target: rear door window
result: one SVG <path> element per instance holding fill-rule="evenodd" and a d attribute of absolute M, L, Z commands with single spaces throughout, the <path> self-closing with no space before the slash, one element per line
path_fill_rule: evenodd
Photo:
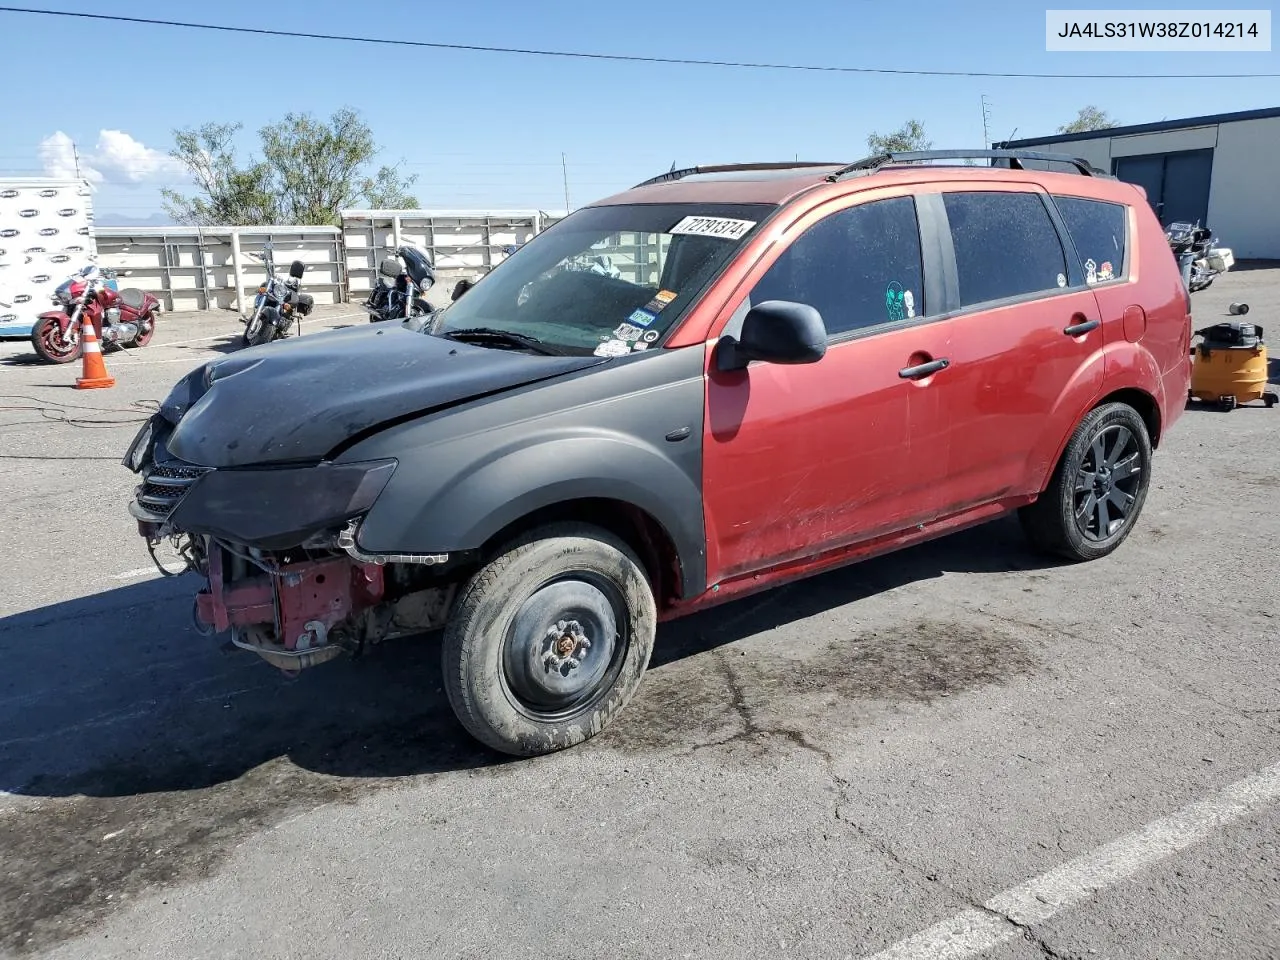
<path fill-rule="evenodd" d="M 1125 259 L 1127 222 L 1126 209 L 1122 204 L 1072 197 L 1054 196 L 1054 200 L 1070 233 L 1085 272 L 1087 282 L 1093 283 L 1125 278 Z"/>
<path fill-rule="evenodd" d="M 808 304 L 820 312 L 830 338 L 891 322 L 907 321 L 925 315 L 921 246 L 914 200 L 907 196 L 863 203 L 830 215 L 809 228 L 782 253 L 750 293 L 753 305 L 768 300 L 783 300 Z"/>
<path fill-rule="evenodd" d="M 961 307 L 1041 293 L 1052 293 L 1067 285 L 1066 259 L 1057 231 L 1039 194 L 1024 192 L 946 192 L 943 196 L 955 253 Z"/>

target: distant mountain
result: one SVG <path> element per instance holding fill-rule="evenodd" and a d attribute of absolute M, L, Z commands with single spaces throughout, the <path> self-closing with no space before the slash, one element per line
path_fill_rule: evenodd
<path fill-rule="evenodd" d="M 170 217 L 163 213 L 155 213 L 145 217 L 137 217 L 120 214 L 108 213 L 96 213 L 94 217 L 95 224 L 99 226 L 168 226 L 173 225 Z"/>

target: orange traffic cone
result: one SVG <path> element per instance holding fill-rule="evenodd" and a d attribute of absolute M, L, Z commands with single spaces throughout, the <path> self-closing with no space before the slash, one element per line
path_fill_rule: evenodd
<path fill-rule="evenodd" d="M 82 376 L 77 378 L 76 389 L 110 388 L 115 386 L 115 379 L 108 374 L 102 354 L 100 343 L 91 319 L 85 317 L 81 323 L 82 357 Z"/>

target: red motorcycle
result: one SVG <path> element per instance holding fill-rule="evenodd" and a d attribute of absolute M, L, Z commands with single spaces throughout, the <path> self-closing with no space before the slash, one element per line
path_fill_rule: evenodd
<path fill-rule="evenodd" d="M 53 299 L 62 309 L 41 314 L 32 329 L 31 340 L 36 353 L 47 362 L 68 363 L 81 357 L 81 328 L 86 318 L 93 324 L 96 335 L 104 350 L 114 347 L 143 347 L 152 339 L 160 304 L 153 295 L 134 288 L 117 289 L 115 271 L 90 265 L 73 275 L 55 290 Z"/>

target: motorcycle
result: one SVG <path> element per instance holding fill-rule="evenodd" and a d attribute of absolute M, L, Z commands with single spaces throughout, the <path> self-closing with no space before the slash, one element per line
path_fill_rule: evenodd
<path fill-rule="evenodd" d="M 116 271 L 90 264 L 58 286 L 51 297 L 60 309 L 40 314 L 32 330 L 31 341 L 36 352 L 44 361 L 59 364 L 74 361 L 82 355 L 81 331 L 84 321 L 90 321 L 103 349 L 147 346 L 154 334 L 156 317 L 160 312 L 160 303 L 155 296 L 135 288 L 118 289 Z"/>
<path fill-rule="evenodd" d="M 1197 292 L 1211 285 L 1215 277 L 1228 271 L 1234 264 L 1233 252 L 1228 248 L 1219 246 L 1210 229 L 1201 226 L 1198 220 L 1195 224 L 1184 222 L 1172 222 L 1166 227 L 1165 235 L 1182 271 L 1183 280 L 1189 292 Z"/>
<path fill-rule="evenodd" d="M 299 335 L 301 318 L 310 314 L 314 306 L 314 300 L 310 295 L 300 292 L 300 282 L 306 268 L 304 262 L 293 260 L 286 278 L 276 276 L 273 254 L 273 245 L 269 240 L 264 246 L 264 254 L 248 254 L 265 264 L 267 276 L 257 289 L 252 316 L 241 321 L 247 326 L 242 338 L 245 346 L 261 345 L 290 336 L 290 327 L 296 319 Z"/>
<path fill-rule="evenodd" d="M 406 320 L 431 314 L 435 310 L 424 298 L 426 293 L 435 283 L 434 269 L 426 254 L 412 245 L 401 245 L 394 250 L 397 259 L 387 258 L 379 264 L 377 280 L 369 298 L 362 306 L 370 315 L 370 323 L 392 320 Z"/>

